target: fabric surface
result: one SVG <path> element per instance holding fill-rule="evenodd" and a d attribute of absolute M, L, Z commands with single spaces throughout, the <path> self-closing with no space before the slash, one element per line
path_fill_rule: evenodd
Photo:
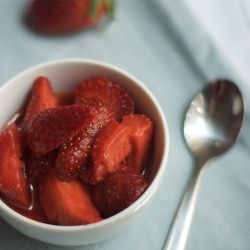
<path fill-rule="evenodd" d="M 241 68 L 241 74 L 244 74 L 246 79 L 250 80 L 249 69 L 250 71 L 250 49 L 249 45 L 250 39 L 250 31 L 249 27 L 250 23 L 250 0 L 202 0 L 204 1 L 196 0 L 185 0 L 193 10 L 194 14 L 199 18 L 199 20 L 211 34 L 217 43 L 221 44 L 229 57 L 236 64 Z"/>
<path fill-rule="evenodd" d="M 0 1 L 0 28 L 1 32 L 0 47 L 1 62 L 0 73 L 0 83 L 3 84 L 11 77 L 22 70 L 39 63 L 55 59 L 68 58 L 88 58 L 101 60 L 118 66 L 128 71 L 137 77 L 149 88 L 159 101 L 165 113 L 170 131 L 170 149 L 169 160 L 162 184 L 153 201 L 127 230 L 112 238 L 102 242 L 88 246 L 64 248 L 64 249 L 105 250 L 144 250 L 161 249 L 163 243 L 177 207 L 193 169 L 193 160 L 184 143 L 182 132 L 182 123 L 187 104 L 197 91 L 210 80 L 218 78 L 228 78 L 236 81 L 245 95 L 246 111 L 250 96 L 250 87 L 224 53 L 219 49 L 206 31 L 195 19 L 186 3 L 182 0 L 117 0 L 117 8 L 116 19 L 107 29 L 99 31 L 93 30 L 69 36 L 53 37 L 40 36 L 29 31 L 23 23 L 23 14 L 29 1 L 11 0 L 13 1 Z M 249 150 L 250 145 L 249 126 L 249 116 L 247 115 L 242 133 L 237 144 L 229 153 L 210 163 L 204 174 L 187 246 L 187 250 L 241 250 L 250 249 L 250 208 L 250 181 Z M 38 250 L 42 249 L 55 250 L 62 247 L 48 245 L 23 236 L 0 218 L 0 249 Z"/>

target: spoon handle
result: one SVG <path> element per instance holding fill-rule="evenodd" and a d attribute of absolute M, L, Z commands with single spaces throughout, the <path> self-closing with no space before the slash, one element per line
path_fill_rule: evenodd
<path fill-rule="evenodd" d="M 194 172 L 191 178 L 179 207 L 165 243 L 162 249 L 165 250 L 183 250 L 185 247 L 190 227 L 193 215 L 196 200 L 199 188 L 200 178 L 201 180 L 201 175 L 204 163 L 198 162 Z"/>

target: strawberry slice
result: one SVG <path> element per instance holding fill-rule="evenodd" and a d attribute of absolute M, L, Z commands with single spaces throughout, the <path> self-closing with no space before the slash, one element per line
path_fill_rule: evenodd
<path fill-rule="evenodd" d="M 50 83 L 48 79 L 49 78 L 43 77 L 41 76 L 36 79 L 34 83 L 32 88 L 31 95 L 25 114 L 22 125 L 23 130 L 27 132 L 29 125 L 31 122 L 40 112 L 49 108 L 54 108 L 58 106 L 58 101 L 53 91 Z"/>
<path fill-rule="evenodd" d="M 54 166 L 54 164 L 56 157 L 56 153 L 53 151 L 40 158 L 36 157 L 33 153 L 30 153 L 26 161 L 25 167 L 25 171 L 27 178 L 28 182 L 33 185 L 35 185 L 39 183 L 41 179 L 45 176 L 48 170 Z"/>
<path fill-rule="evenodd" d="M 131 153 L 128 158 L 127 161 L 128 165 L 135 169 L 137 172 L 141 173 L 145 167 L 150 155 L 149 153 L 151 145 L 153 132 L 153 124 L 152 122 L 149 118 L 144 115 L 138 115 L 133 114 L 125 116 L 124 117 L 122 121 L 122 124 L 131 128 L 130 132 L 129 137 L 132 147 Z"/>
<path fill-rule="evenodd" d="M 56 178 L 52 170 L 49 171 L 45 178 L 40 182 L 39 195 L 41 204 L 50 222 L 54 224 L 65 225 L 79 225 L 93 223 L 97 222 L 101 220 L 101 218 L 98 211 L 95 207 L 92 201 L 86 186 L 82 185 L 77 181 L 66 182 L 62 182 Z"/>
<path fill-rule="evenodd" d="M 28 208 L 31 202 L 30 198 L 29 189 L 25 179 L 23 167 L 23 162 L 19 159 L 21 159 L 21 145 L 20 136 L 18 132 L 17 127 L 14 123 L 12 125 L 6 128 L 1 132 L 0 137 L 0 191 L 5 199 L 14 205 L 23 208 Z"/>
<path fill-rule="evenodd" d="M 90 184 L 95 184 L 103 180 L 108 173 L 116 172 L 119 167 L 121 162 L 125 160 L 125 159 L 131 151 L 131 146 L 129 141 L 128 134 L 129 130 L 127 126 L 124 126 L 118 123 L 114 120 L 111 120 L 100 132 L 97 136 L 93 146 L 91 155 L 92 159 L 92 163 L 87 169 L 83 169 L 80 174 L 80 178 L 84 181 Z"/>
<path fill-rule="evenodd" d="M 52 109 L 48 109 L 40 113 L 32 123 L 29 130 L 27 134 L 27 139 L 30 149 L 34 152 L 36 156 L 40 157 L 44 155 L 53 150 L 62 144 L 70 140 L 70 138 L 74 136 L 78 133 L 88 124 L 95 119 L 97 113 L 95 108 L 87 108 L 83 105 L 73 105 L 69 106 L 65 106 Z"/>
<path fill-rule="evenodd" d="M 103 102 L 107 106 L 114 117 L 119 121 L 121 120 L 123 116 L 134 112 L 134 102 L 127 90 L 124 89 L 117 84 L 111 81 L 104 77 L 93 77 L 93 78 L 86 80 L 79 84 L 76 90 L 76 103 L 84 103 L 87 99 L 91 99 Z"/>
<path fill-rule="evenodd" d="M 35 188 L 33 189 L 32 200 L 32 209 L 27 210 L 17 209 L 16 207 L 12 207 L 13 209 L 24 216 L 29 218 L 33 220 L 45 223 L 48 223 L 48 220 L 46 215 L 44 212 L 39 200 L 39 188 Z"/>
<path fill-rule="evenodd" d="M 113 215 L 121 211 L 127 207 L 140 197 L 143 192 L 144 192 L 148 185 L 143 176 L 139 174 L 133 169 L 129 167 L 124 166 L 114 173 L 109 175 L 106 179 L 95 187 L 92 194 L 93 200 L 95 204 L 100 212 L 104 217 L 108 217 Z"/>
<path fill-rule="evenodd" d="M 89 102 L 84 105 L 86 109 L 91 109 L 96 108 L 96 116 L 90 121 L 86 125 L 80 132 L 69 141 L 63 144 L 60 148 L 59 154 L 57 158 L 55 166 L 56 168 L 56 173 L 59 178 L 64 181 L 72 179 L 73 177 L 77 175 L 79 169 L 86 164 L 88 156 L 89 156 L 95 136 L 107 123 L 111 118 L 111 114 L 105 106 L 100 102 Z"/>

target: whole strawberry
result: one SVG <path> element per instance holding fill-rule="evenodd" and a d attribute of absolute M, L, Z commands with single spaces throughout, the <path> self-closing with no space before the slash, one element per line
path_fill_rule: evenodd
<path fill-rule="evenodd" d="M 37 31 L 42 33 L 53 34 L 60 34 L 78 31 L 84 29 L 88 28 L 95 25 L 99 22 L 106 17 L 112 17 L 113 7 L 113 0 L 33 0 L 33 1 L 28 12 L 28 22 L 33 29 Z"/>

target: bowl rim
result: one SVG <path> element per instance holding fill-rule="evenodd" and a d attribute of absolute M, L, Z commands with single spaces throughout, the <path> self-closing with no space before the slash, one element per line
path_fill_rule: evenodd
<path fill-rule="evenodd" d="M 156 108 L 162 124 L 163 130 L 163 147 L 164 147 L 162 159 L 161 160 L 159 169 L 156 174 L 149 186 L 141 196 L 131 205 L 120 212 L 114 215 L 99 222 L 94 223 L 85 225 L 64 226 L 60 225 L 54 225 L 36 221 L 32 219 L 26 217 L 20 214 L 11 208 L 5 203 L 0 198 L 0 209 L 2 210 L 10 216 L 15 218 L 18 221 L 24 224 L 35 227 L 40 229 L 52 231 L 65 232 L 72 231 L 70 232 L 93 230 L 104 227 L 109 224 L 111 224 L 114 222 L 124 220 L 128 217 L 133 215 L 140 211 L 148 202 L 156 191 L 160 185 L 165 170 L 167 165 L 167 161 L 169 153 L 169 144 L 170 142 L 168 125 L 163 111 L 160 105 L 156 99 L 146 86 L 138 79 L 126 71 L 118 67 L 108 63 L 102 61 L 84 58 L 73 58 L 69 59 L 64 59 L 54 60 L 46 62 L 41 63 L 22 71 L 15 76 L 11 78 L 3 84 L 0 88 L 0 94 L 5 91 L 5 89 L 19 78 L 34 71 L 42 68 L 47 67 L 58 65 L 75 63 L 91 65 L 92 66 L 99 66 L 107 69 L 111 71 L 115 71 L 139 86 L 139 87 L 151 100 Z"/>

